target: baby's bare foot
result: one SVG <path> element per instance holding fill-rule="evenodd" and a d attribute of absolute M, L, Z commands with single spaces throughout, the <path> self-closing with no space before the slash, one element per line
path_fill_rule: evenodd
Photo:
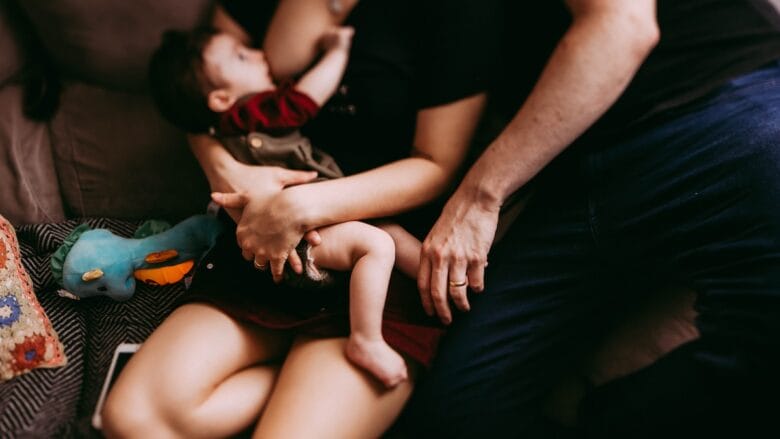
<path fill-rule="evenodd" d="M 365 339 L 352 335 L 349 339 L 346 346 L 346 355 L 352 362 L 368 371 L 383 383 L 387 388 L 393 388 L 408 378 L 407 368 L 404 359 L 382 339 Z"/>

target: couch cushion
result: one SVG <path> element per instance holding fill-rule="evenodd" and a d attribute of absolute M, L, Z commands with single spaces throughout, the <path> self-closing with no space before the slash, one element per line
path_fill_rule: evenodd
<path fill-rule="evenodd" d="M 122 1 L 88 0 L 17 0 L 32 21 L 44 45 L 57 64 L 67 76 L 115 88 L 138 90 L 145 85 L 147 63 L 154 48 L 159 44 L 162 31 L 170 27 L 182 29 L 190 28 L 206 19 L 211 4 L 211 0 L 144 0 Z"/>
<path fill-rule="evenodd" d="M 0 88 L 0 135 L 0 213 L 15 225 L 31 223 L 60 221 L 65 217 L 52 156 L 50 139 L 47 127 L 43 124 L 30 121 L 22 115 L 22 88 L 10 85 Z"/>
<path fill-rule="evenodd" d="M 147 95 L 112 91 L 79 83 L 65 84 L 59 110 L 51 124 L 53 152 L 66 210 L 70 216 L 99 216 L 129 219 L 164 218 L 175 220 L 205 210 L 209 196 L 208 186 L 198 165 L 187 145 L 184 135 L 162 119 Z"/>
<path fill-rule="evenodd" d="M 11 14 L 15 5 L 11 5 L 8 0 L 0 0 L 0 55 L 0 85 L 5 83 L 21 69 L 23 61 L 21 46 L 21 42 L 13 26 L 15 20 Z"/>
<path fill-rule="evenodd" d="M 86 324 L 78 303 L 58 296 L 52 286 L 49 265 L 50 254 L 62 240 L 67 232 L 63 231 L 57 236 L 32 233 L 41 226 L 27 226 L 17 229 L 23 266 L 32 278 L 37 297 L 64 345 L 68 363 L 65 367 L 50 369 L 39 369 L 0 384 L 0 436 L 12 438 L 75 437 L 73 433 L 77 412 L 77 405 L 81 397 L 85 372 L 84 349 L 86 338 Z"/>

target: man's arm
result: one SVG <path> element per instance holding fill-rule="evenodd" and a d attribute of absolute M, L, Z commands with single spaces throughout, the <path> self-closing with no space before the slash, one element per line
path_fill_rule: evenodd
<path fill-rule="evenodd" d="M 323 37 L 322 44 L 325 51 L 322 57 L 297 83 L 296 89 L 306 94 L 321 107 L 335 92 L 343 75 L 348 61 L 349 51 L 354 30 L 349 27 L 340 27 L 329 30 Z"/>
<path fill-rule="evenodd" d="M 557 46 L 535 87 L 512 121 L 485 152 L 474 167 L 465 184 L 470 185 L 482 196 L 500 203 L 510 194 L 526 183 L 554 158 L 582 134 L 615 103 L 659 39 L 659 33 L 655 16 L 655 0 L 567 0 L 574 22 Z"/>
<path fill-rule="evenodd" d="M 654 0 L 567 0 L 574 21 L 553 52 L 536 85 L 512 121 L 477 160 L 445 207 L 441 216 L 425 241 L 418 280 L 424 306 L 429 313 L 436 312 L 445 323 L 452 319 L 447 299 L 449 294 L 459 309 L 469 310 L 465 288 L 447 288 L 448 280 L 467 280 L 474 291 L 481 291 L 487 253 L 494 237 L 498 211 L 506 197 L 525 184 L 601 117 L 619 97 L 659 39 Z"/>

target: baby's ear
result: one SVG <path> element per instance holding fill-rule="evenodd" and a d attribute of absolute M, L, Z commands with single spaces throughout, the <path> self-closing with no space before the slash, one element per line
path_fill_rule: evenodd
<path fill-rule="evenodd" d="M 231 108 L 237 98 L 227 90 L 223 88 L 219 88 L 208 93 L 207 100 L 208 105 L 211 110 L 218 113 L 224 112 Z"/>

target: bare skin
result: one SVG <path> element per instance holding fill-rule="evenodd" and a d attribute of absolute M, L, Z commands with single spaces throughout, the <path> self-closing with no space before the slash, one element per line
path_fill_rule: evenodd
<path fill-rule="evenodd" d="M 346 355 L 350 360 L 370 373 L 387 387 L 392 388 L 408 378 L 407 368 L 403 359 L 382 337 L 382 315 L 391 273 L 396 260 L 411 273 L 416 272 L 420 242 L 397 225 L 388 225 L 392 235 L 378 228 L 362 222 L 350 221 L 325 227 L 317 230 L 321 239 L 321 244 L 311 247 L 311 255 L 316 266 L 337 271 L 351 271 L 350 296 L 350 320 L 351 334 L 346 345 Z M 225 194 L 223 201 L 225 206 L 237 208 L 247 201 L 241 197 Z M 397 254 L 394 241 L 398 241 L 405 250 Z"/>
<path fill-rule="evenodd" d="M 495 235 L 499 211 L 506 198 L 530 180 L 608 110 L 623 91 L 659 38 L 655 14 L 655 0 L 625 2 L 618 0 L 567 0 L 573 18 L 572 24 L 555 49 L 536 85 L 511 122 L 474 164 L 445 206 L 441 215 L 424 242 L 418 281 L 423 306 L 430 315 L 437 315 L 447 325 L 453 320 L 449 300 L 460 310 L 469 311 L 466 285 L 477 293 L 483 290 L 486 259 Z"/>
<path fill-rule="evenodd" d="M 174 311 L 141 347 L 120 375 L 108 397 L 103 411 L 104 431 L 108 437 L 224 437 L 242 430 L 252 424 L 268 399 L 278 372 L 278 362 L 289 347 L 290 340 L 284 335 L 240 324 L 210 306 L 199 304 L 187 304 Z"/>
<path fill-rule="evenodd" d="M 397 417 L 412 392 L 417 364 L 406 360 L 408 378 L 389 390 L 346 357 L 348 338 L 311 339 L 244 326 L 211 306 L 190 304 L 180 307 L 156 330 L 126 368 L 109 397 L 104 414 L 107 437 L 226 437 L 253 427 L 256 438 L 323 438 L 380 437 Z M 235 193 L 248 199 L 244 206 L 227 210 L 238 223 L 238 240 L 247 259 L 282 263 L 290 258 L 296 244 L 305 236 L 318 242 L 316 230 L 336 223 L 397 215 L 432 200 L 450 186 L 464 158 L 486 99 L 483 93 L 418 112 L 411 156 L 362 173 L 332 181 L 300 185 L 316 178 L 316 174 L 273 167 L 248 166 L 238 162 L 210 136 L 190 136 L 190 144 L 214 192 Z M 314 17 L 323 1 L 301 0 L 282 0 L 267 36 L 266 55 L 275 78 L 297 74 L 313 62 L 318 40 L 328 28 L 339 24 L 355 2 L 344 0 L 341 16 Z M 218 6 L 214 25 L 242 34 L 241 30 Z"/>
<path fill-rule="evenodd" d="M 286 358 L 284 366 L 278 377 L 274 391 L 256 428 L 254 438 L 358 438 L 380 437 L 396 419 L 412 391 L 416 369 L 410 366 L 410 378 L 389 390 L 346 359 L 344 352 L 347 338 L 314 339 L 301 337 L 296 340 Z"/>
<path fill-rule="evenodd" d="M 345 348 L 346 355 L 351 361 L 369 372 L 387 387 L 391 389 L 409 377 L 404 359 L 382 337 L 382 317 L 388 285 L 395 258 L 395 247 L 392 237 L 380 229 L 361 222 L 345 222 L 318 230 L 322 239 L 322 244 L 311 249 L 315 263 L 327 268 L 344 271 L 351 269 L 350 292 L 350 319 L 351 333 Z"/>
<path fill-rule="evenodd" d="M 254 426 L 256 437 L 322 438 L 378 437 L 389 427 L 411 394 L 414 380 L 408 379 L 389 390 L 348 361 L 344 354 L 347 338 L 318 339 L 299 337 L 293 339 L 280 333 L 238 323 L 217 309 L 201 304 L 188 304 L 177 309 L 151 336 L 129 362 L 110 394 L 103 412 L 105 436 L 112 438 L 192 438 L 229 437 Z M 412 379 L 416 368 L 415 363 L 408 363 Z M 280 372 L 281 357 L 284 361 Z"/>

